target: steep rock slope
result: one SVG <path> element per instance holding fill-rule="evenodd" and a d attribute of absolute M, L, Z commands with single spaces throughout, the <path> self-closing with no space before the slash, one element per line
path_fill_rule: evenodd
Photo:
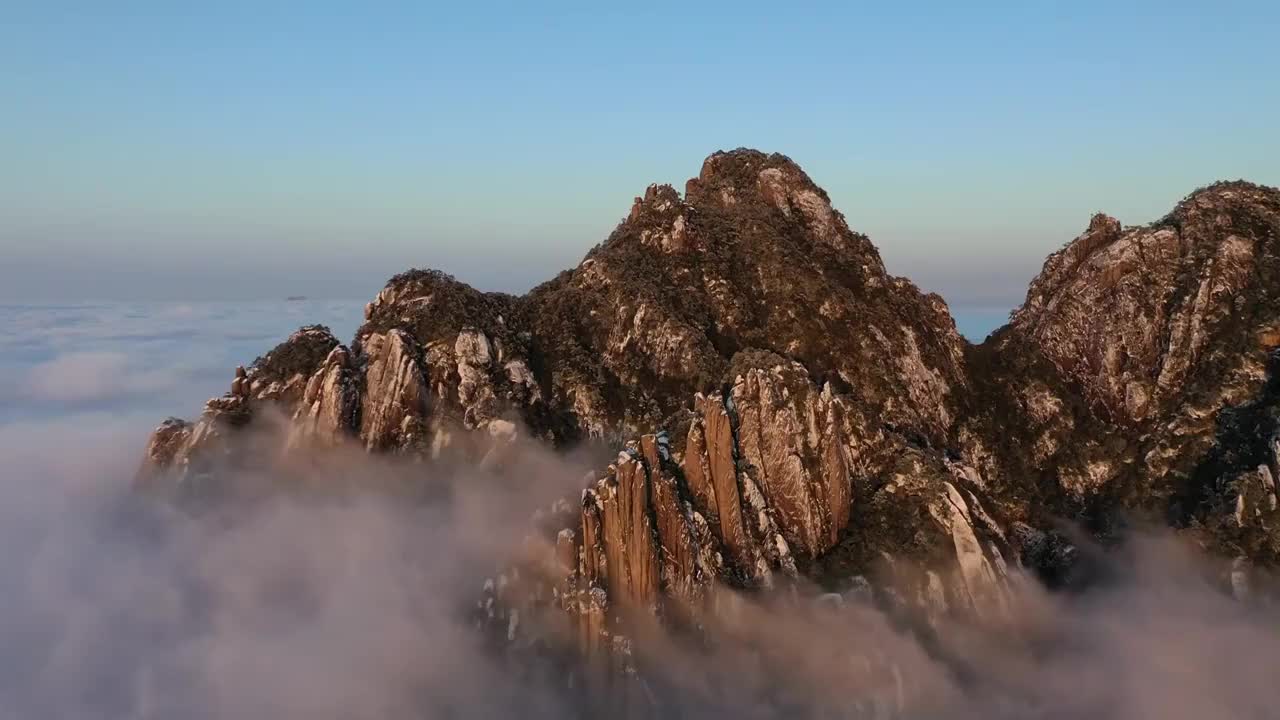
<path fill-rule="evenodd" d="M 169 418 L 152 433 L 137 480 L 139 487 L 155 491 L 202 495 L 219 493 L 219 479 L 234 475 L 234 470 L 263 465 L 263 457 L 275 454 L 277 444 L 296 444 L 310 438 L 339 442 L 345 428 L 351 427 L 356 409 L 355 381 L 348 352 L 324 325 L 304 326 L 265 355 L 256 359 L 248 368 L 238 367 L 228 393 L 208 400 L 200 418 L 193 423 L 177 418 Z M 285 419 L 296 417 L 297 429 L 288 433 Z M 250 426 L 259 432 L 244 432 Z"/>
<path fill-rule="evenodd" d="M 568 616 L 577 648 L 630 668 L 629 641 L 650 622 L 697 629 L 732 609 L 736 592 L 812 583 L 847 598 L 867 593 L 928 625 L 947 615 L 998 618 L 1021 567 L 1052 581 L 1071 577 L 1072 549 L 1052 528 L 1070 518 L 1107 537 L 1125 515 L 1167 521 L 1241 564 L 1275 562 L 1280 545 L 1276 487 L 1280 456 L 1280 191 L 1236 182 L 1198 190 L 1152 226 L 1126 228 L 1105 215 L 1095 216 L 1084 234 L 1050 257 L 1010 324 L 976 348 L 961 340 L 942 300 L 888 274 L 869 239 L 850 230 L 824 192 L 784 156 L 741 150 L 711 155 L 682 195 L 669 186 L 650 186 L 611 236 L 574 268 L 521 297 L 477 291 L 439 272 L 414 270 L 393 278 L 372 303 L 349 349 L 320 328 L 305 328 L 246 370 L 194 425 L 171 419 L 155 431 L 140 478 L 151 488 L 218 487 L 217 463 L 265 467 L 277 456 L 345 442 L 373 451 L 501 463 L 504 448 L 523 433 L 560 447 L 588 442 L 619 451 L 616 461 L 584 483 L 584 492 L 539 514 L 523 562 L 490 585 L 483 615 L 513 643 L 532 619 Z"/>
<path fill-rule="evenodd" d="M 890 421 L 941 441 L 953 416 L 955 397 L 963 388 L 962 341 L 940 297 L 921 294 L 910 282 L 889 276 L 867 237 L 852 232 L 821 190 L 788 158 L 746 150 L 709 156 L 697 178 L 689 180 L 683 197 L 669 186 L 652 186 L 635 202 L 626 220 L 575 269 L 536 289 L 520 304 L 521 316 L 532 335 L 539 363 L 550 376 L 554 401 L 569 408 L 587 434 L 632 433 L 655 426 L 697 392 L 720 385 L 734 355 L 745 350 L 770 350 L 802 363 L 815 378 L 844 390 L 855 388 L 865 403 Z"/>
<path fill-rule="evenodd" d="M 1116 219 L 1097 214 L 1084 233 L 1049 258 L 1009 325 L 968 355 L 975 393 L 955 436 L 967 459 L 1000 484 L 995 493 L 1017 514 L 1084 515 L 1100 521 L 1121 511 L 1144 510 L 1180 525 L 1199 524 L 1235 501 L 1235 484 L 1275 474 L 1275 460 L 1262 450 L 1274 432 L 1276 350 L 1280 345 L 1280 192 L 1235 181 L 1213 185 L 1189 195 L 1171 214 L 1147 226 L 1123 228 Z M 1251 413 L 1250 429 L 1242 432 L 1234 419 Z M 1230 552 L 1232 543 L 1219 534 L 1209 540 Z M 1239 457 L 1242 444 L 1259 446 Z"/>
<path fill-rule="evenodd" d="M 366 309 L 366 320 L 351 345 L 331 358 L 313 354 L 307 367 L 290 368 L 301 392 L 259 397 L 234 387 L 227 397 L 244 397 L 246 407 L 269 401 L 298 424 L 291 445 L 305 444 L 305 436 L 347 433 L 370 450 L 407 450 L 436 456 L 475 433 L 500 441 L 523 431 L 561 446 L 592 438 L 615 444 L 660 425 L 699 392 L 720 391 L 736 379 L 728 372 L 734 358 L 745 351 L 771 351 L 801 364 L 814 384 L 830 384 L 836 393 L 854 393 L 874 424 L 893 427 L 925 444 L 943 445 L 966 384 L 961 340 L 942 300 L 888 274 L 868 239 L 851 231 L 823 192 L 787 157 L 740 150 L 710 156 L 683 196 L 668 186 L 652 186 L 635 202 L 627 219 L 574 269 L 520 297 L 480 292 L 435 271 L 411 271 L 393 278 Z M 173 462 L 162 450 L 174 447 L 171 430 L 152 452 L 155 469 Z M 297 335 L 275 351 L 284 354 L 303 340 Z"/>

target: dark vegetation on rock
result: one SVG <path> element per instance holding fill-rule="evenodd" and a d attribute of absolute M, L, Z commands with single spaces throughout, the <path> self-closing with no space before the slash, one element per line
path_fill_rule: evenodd
<path fill-rule="evenodd" d="M 259 357 L 252 363 L 251 368 L 264 377 L 282 380 L 299 373 L 308 374 L 315 369 L 338 343 L 328 327 L 321 325 L 311 325 L 302 327 L 291 339 L 281 343 L 264 356 Z"/>

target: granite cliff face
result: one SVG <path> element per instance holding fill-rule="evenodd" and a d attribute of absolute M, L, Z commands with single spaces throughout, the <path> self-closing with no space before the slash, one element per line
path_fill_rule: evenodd
<path fill-rule="evenodd" d="M 1057 529 L 1068 519 L 1110 542 L 1134 519 L 1170 524 L 1249 574 L 1280 557 L 1276 483 L 1280 475 L 1280 191 L 1236 181 L 1196 191 L 1153 225 L 1127 228 L 1104 214 L 1048 260 L 1008 325 L 978 347 L 960 338 L 943 300 L 887 273 L 869 238 L 852 231 L 821 189 L 785 156 L 738 150 L 713 154 L 682 194 L 668 186 L 650 186 L 616 230 L 575 268 L 519 297 L 480 292 L 436 271 L 411 271 L 393 278 L 366 309 L 366 321 L 348 348 L 320 327 L 306 327 L 237 375 L 227 396 L 211 400 L 196 424 L 169 419 L 152 436 L 139 482 L 157 492 L 218 485 L 217 463 L 268 467 L 278 456 L 343 443 L 431 460 L 506 461 L 503 450 L 522 436 L 559 448 L 591 444 L 618 451 L 616 461 L 584 481 L 582 493 L 539 513 L 524 557 L 487 586 L 481 619 L 517 646 L 528 626 L 568 617 L 573 646 L 635 676 L 631 639 L 651 622 L 703 631 L 733 614 L 738 594 L 815 585 L 837 603 L 868 596 L 927 626 L 953 616 L 994 622 L 1005 612 L 1010 586 L 1034 575 L 1052 585 L 1073 583 L 1076 551 Z M 272 441 L 247 441 L 249 427 L 273 427 Z"/>
<path fill-rule="evenodd" d="M 1275 376 L 1280 334 L 1280 192 L 1236 181 L 1195 191 L 1166 217 L 1146 227 L 1126 228 L 1104 214 L 1095 216 L 1084 233 L 1049 258 L 1009 325 L 967 356 L 976 391 L 956 436 L 963 455 L 996 483 L 992 490 L 1017 514 L 1032 518 L 1036 507 L 1065 518 L 1083 515 L 1098 521 L 1138 510 L 1179 527 L 1210 525 L 1216 528 L 1205 540 L 1221 550 L 1273 562 L 1275 550 L 1257 548 L 1253 532 L 1270 533 L 1269 505 L 1248 511 L 1229 533 L 1220 523 L 1244 487 L 1275 474 L 1276 457 L 1264 449 L 1276 432 Z"/>

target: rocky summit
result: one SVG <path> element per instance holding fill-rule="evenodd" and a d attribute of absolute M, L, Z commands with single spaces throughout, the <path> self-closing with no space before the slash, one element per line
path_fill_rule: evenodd
<path fill-rule="evenodd" d="M 1254 584 L 1280 556 L 1280 191 L 1243 182 L 1218 183 L 1195 191 L 1151 225 L 1128 227 L 1101 213 L 1047 261 L 1008 324 L 978 346 L 960 337 L 943 299 L 888 273 L 871 240 L 850 228 L 823 191 L 788 157 L 741 149 L 710 155 L 682 193 L 665 184 L 646 188 L 619 226 L 576 267 L 520 296 L 481 292 L 437 271 L 413 270 L 392 278 L 365 310 L 365 322 L 348 346 L 320 326 L 305 327 L 236 375 L 228 394 L 211 400 L 195 424 L 171 418 L 154 432 L 138 482 L 147 491 L 216 494 L 225 467 L 266 467 L 284 456 L 347 443 L 428 463 L 459 457 L 481 463 L 505 462 L 503 449 L 523 437 L 555 448 L 606 447 L 617 459 L 582 482 L 582 492 L 538 514 L 532 549 L 486 589 L 483 615 L 514 645 L 534 618 L 567 617 L 576 650 L 632 676 L 645 670 L 629 643 L 647 624 L 704 629 L 733 614 L 733 597 L 804 585 L 840 600 L 871 593 L 927 626 L 951 617 L 996 619 L 1006 612 L 1011 585 L 1031 577 L 1055 587 L 1081 582 L 1079 542 L 1068 524 L 1104 543 L 1118 541 L 1133 523 L 1166 526 L 1221 558 L 1232 588 Z"/>

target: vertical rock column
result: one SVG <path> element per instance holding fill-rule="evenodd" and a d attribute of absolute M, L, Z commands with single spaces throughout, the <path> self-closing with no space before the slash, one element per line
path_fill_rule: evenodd
<path fill-rule="evenodd" d="M 360 416 L 360 437 L 369 450 L 399 449 L 407 446 L 423 429 L 423 418 L 427 412 L 428 390 L 417 347 L 412 337 L 400 330 L 392 330 L 385 334 L 373 334 L 364 339 L 365 371 L 365 387 Z"/>
<path fill-rule="evenodd" d="M 723 544 L 730 564 L 748 578 L 762 580 L 769 574 L 759 549 L 752 538 L 744 516 L 737 467 L 737 453 L 729 414 L 721 398 L 699 394 L 695 399 L 695 418 L 690 427 L 683 460 L 683 471 L 697 509 L 707 518 L 713 533 Z"/>
<path fill-rule="evenodd" d="M 357 375 L 352 366 L 350 354 L 346 347 L 338 346 L 331 351 L 322 365 L 309 379 L 303 393 L 288 440 L 288 449 L 316 446 L 333 446 L 356 431 L 360 404 Z"/>
<path fill-rule="evenodd" d="M 802 368 L 793 365 L 751 370 L 736 380 L 731 394 L 739 416 L 739 438 L 743 456 L 751 468 L 768 505 L 777 515 L 777 526 L 793 550 L 806 557 L 816 557 L 832 547 L 849 520 L 850 482 L 842 425 L 838 417 L 838 406 L 828 387 L 817 393 Z"/>

